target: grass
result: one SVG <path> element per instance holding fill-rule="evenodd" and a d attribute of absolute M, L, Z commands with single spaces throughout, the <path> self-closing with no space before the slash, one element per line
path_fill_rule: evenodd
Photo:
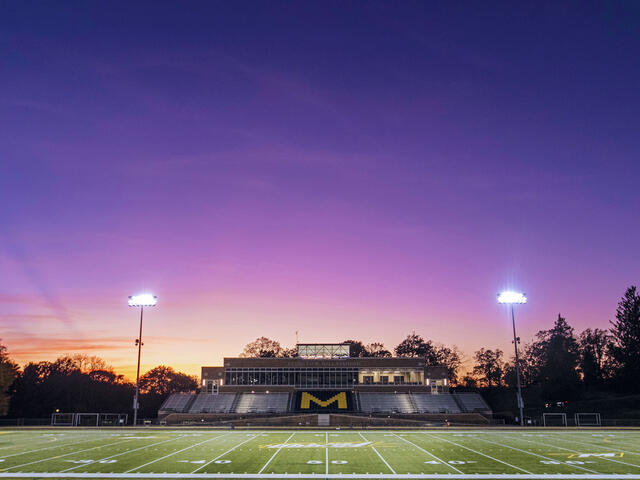
<path fill-rule="evenodd" d="M 61 429 L 35 430 L 0 430 L 0 477 L 65 478 L 141 478 L 184 477 L 249 478 L 260 476 L 275 478 L 397 478 L 414 476 L 418 478 L 538 478 L 541 474 L 566 478 L 640 478 L 640 431 L 599 429 L 595 430 L 453 430 L 394 431 L 352 430 L 306 431 L 282 430 L 277 431 L 172 429 Z"/>

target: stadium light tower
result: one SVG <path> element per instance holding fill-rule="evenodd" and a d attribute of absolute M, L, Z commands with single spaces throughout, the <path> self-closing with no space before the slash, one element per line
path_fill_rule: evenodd
<path fill-rule="evenodd" d="M 514 304 L 525 304 L 527 301 L 525 294 L 511 291 L 506 291 L 498 294 L 498 302 L 502 304 L 506 304 L 511 306 L 511 311 L 513 331 L 514 343 L 517 389 L 517 402 L 520 414 L 520 422 L 521 426 L 524 426 L 524 420 L 523 413 L 524 405 L 521 393 L 520 366 L 519 364 L 518 343 L 519 340 L 516 333 L 514 310 Z"/>
<path fill-rule="evenodd" d="M 137 416 L 139 404 L 138 400 L 139 394 L 139 378 L 142 341 L 142 332 L 143 312 L 145 306 L 155 306 L 157 303 L 157 296 L 149 294 L 138 294 L 140 295 L 128 296 L 128 305 L 131 307 L 140 307 L 140 319 L 139 336 L 136 340 L 136 344 L 138 347 L 137 370 L 136 377 L 136 384 L 134 402 L 134 410 L 133 425 L 137 426 Z"/>

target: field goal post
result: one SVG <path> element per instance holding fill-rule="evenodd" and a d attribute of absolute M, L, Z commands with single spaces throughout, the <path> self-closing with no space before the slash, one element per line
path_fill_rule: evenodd
<path fill-rule="evenodd" d="M 567 427 L 567 418 L 566 413 L 543 413 L 543 424 L 545 427 L 550 426 L 562 426 Z M 559 421 L 561 423 L 556 423 Z"/>
<path fill-rule="evenodd" d="M 601 426 L 601 418 L 600 413 L 575 413 L 574 416 L 575 426 Z"/>
<path fill-rule="evenodd" d="M 75 413 L 61 413 L 57 412 L 52 414 L 51 419 L 51 426 L 75 426 Z"/>
<path fill-rule="evenodd" d="M 74 426 L 99 426 L 100 413 L 75 413 L 75 419 Z"/>
<path fill-rule="evenodd" d="M 128 418 L 128 414 L 120 413 L 104 413 L 100 415 L 99 424 L 102 426 L 123 426 L 127 425 Z"/>

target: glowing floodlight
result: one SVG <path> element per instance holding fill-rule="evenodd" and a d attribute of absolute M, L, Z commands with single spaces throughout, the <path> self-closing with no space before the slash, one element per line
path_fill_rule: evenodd
<path fill-rule="evenodd" d="M 527 299 L 525 294 L 517 292 L 510 291 L 506 291 L 498 294 L 498 302 L 502 304 L 523 304 L 527 303 Z"/>
<path fill-rule="evenodd" d="M 157 303 L 157 296 L 150 294 L 138 294 L 140 295 L 128 296 L 128 305 L 134 307 L 155 306 Z"/>

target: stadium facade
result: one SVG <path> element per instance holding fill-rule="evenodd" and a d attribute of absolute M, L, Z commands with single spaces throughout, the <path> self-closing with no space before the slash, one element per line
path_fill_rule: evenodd
<path fill-rule="evenodd" d="M 447 368 L 440 365 L 428 365 L 425 357 L 351 357 L 349 344 L 297 344 L 297 356 L 289 358 L 224 358 L 223 366 L 202 366 L 200 394 L 174 394 L 167 399 L 159 411 L 159 418 L 170 418 L 172 422 L 207 421 L 222 421 L 243 415 L 264 416 L 318 414 L 374 415 L 383 414 L 406 415 L 437 414 L 453 415 L 467 413 L 491 414 L 489 408 L 478 394 L 450 395 Z"/>

